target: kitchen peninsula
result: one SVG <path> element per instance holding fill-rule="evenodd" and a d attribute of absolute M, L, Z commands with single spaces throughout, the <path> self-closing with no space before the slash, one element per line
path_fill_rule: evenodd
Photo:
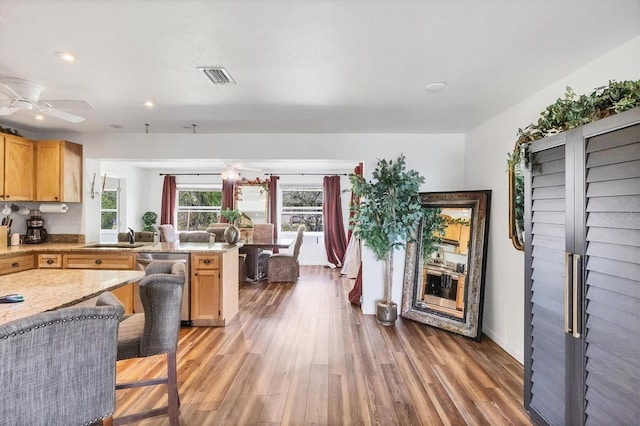
<path fill-rule="evenodd" d="M 50 243 L 31 245 L 12 246 L 0 251 L 0 294 L 19 293 L 19 288 L 8 286 L 13 277 L 20 278 L 26 285 L 29 278 L 29 273 L 38 272 L 37 280 L 46 280 L 47 272 L 56 272 L 51 277 L 63 276 L 68 273 L 69 280 L 79 286 L 85 285 L 81 275 L 72 270 L 132 271 L 143 267 L 138 263 L 139 257 L 158 253 L 182 253 L 189 261 L 188 268 L 190 272 L 184 294 L 186 304 L 190 317 L 188 322 L 198 326 L 224 326 L 238 313 L 238 246 L 231 246 L 220 243 L 181 243 L 177 242 L 129 246 L 125 244 L 100 245 L 96 243 Z M 127 312 L 136 312 L 135 292 L 138 287 L 134 284 L 128 285 L 124 285 L 112 292 L 124 303 Z"/>

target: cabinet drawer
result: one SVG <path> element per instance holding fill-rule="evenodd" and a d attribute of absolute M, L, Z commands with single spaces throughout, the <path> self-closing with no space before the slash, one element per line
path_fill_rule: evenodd
<path fill-rule="evenodd" d="M 37 267 L 41 269 L 47 268 L 56 269 L 62 269 L 62 254 L 39 254 L 37 257 Z"/>
<path fill-rule="evenodd" d="M 34 268 L 34 255 L 30 254 L 31 255 L 26 255 L 14 256 L 0 259 L 0 275 L 3 275 L 26 270 Z"/>
<path fill-rule="evenodd" d="M 63 266 L 67 269 L 102 269 L 123 270 L 134 269 L 134 254 L 106 254 L 67 254 L 63 256 Z"/>
<path fill-rule="evenodd" d="M 203 269 L 219 269 L 219 256 L 215 255 L 214 256 L 210 255 L 193 255 L 193 260 L 192 265 L 194 270 Z"/>

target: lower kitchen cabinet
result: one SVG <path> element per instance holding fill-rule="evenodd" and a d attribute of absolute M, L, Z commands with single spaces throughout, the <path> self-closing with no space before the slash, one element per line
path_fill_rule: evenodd
<path fill-rule="evenodd" d="M 99 269 L 122 270 L 130 270 L 135 269 L 136 261 L 134 253 L 101 253 L 79 254 L 63 254 L 63 267 L 66 269 Z"/>
<path fill-rule="evenodd" d="M 212 254 L 192 254 L 191 263 L 191 317 L 194 326 L 224 326 L 238 313 L 238 248 L 232 248 L 225 252 Z"/>
<path fill-rule="evenodd" d="M 23 254 L 21 255 L 16 255 L 0 259 L 0 275 L 4 275 L 27 270 L 34 268 L 34 254 Z"/>
<path fill-rule="evenodd" d="M 134 270 L 136 265 L 135 254 L 129 253 L 85 253 L 83 254 L 72 253 L 63 255 L 63 265 L 65 269 L 98 269 L 121 270 Z M 134 284 L 129 284 L 111 291 L 120 301 L 124 305 L 126 314 L 130 314 L 134 312 Z"/>

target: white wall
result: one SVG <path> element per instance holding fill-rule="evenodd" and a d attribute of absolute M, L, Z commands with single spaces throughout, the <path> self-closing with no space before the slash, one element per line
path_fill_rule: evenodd
<path fill-rule="evenodd" d="M 517 135 L 517 129 L 536 121 L 542 111 L 559 97 L 564 97 L 565 86 L 569 86 L 578 94 L 589 93 L 595 88 L 607 84 L 609 80 L 637 80 L 640 76 L 640 38 L 636 38 L 588 64 L 479 126 L 467 134 L 465 181 L 465 189 L 492 189 L 492 197 L 483 325 L 483 331 L 514 357 L 522 363 L 524 358 L 524 253 L 514 249 L 508 237 L 508 191 L 506 167 L 507 154 L 512 151 Z"/>

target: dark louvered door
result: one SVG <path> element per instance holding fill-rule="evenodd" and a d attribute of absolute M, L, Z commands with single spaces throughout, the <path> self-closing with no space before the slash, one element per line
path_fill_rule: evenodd
<path fill-rule="evenodd" d="M 586 425 L 627 425 L 640 423 L 640 124 L 587 139 L 585 143 L 586 223 L 586 255 L 584 259 L 584 337 L 584 412 Z"/>
<path fill-rule="evenodd" d="M 525 332 L 526 342 L 530 345 L 525 353 L 525 406 L 539 422 L 560 425 L 565 423 L 566 362 L 566 335 L 564 331 L 564 278 L 566 221 L 565 182 L 565 135 L 559 135 L 550 142 L 546 140 L 531 147 L 530 158 L 526 173 L 525 195 L 527 210 L 525 216 L 526 239 L 529 243 L 525 245 L 526 263 L 525 267 L 527 284 L 525 313 L 527 326 Z"/>

